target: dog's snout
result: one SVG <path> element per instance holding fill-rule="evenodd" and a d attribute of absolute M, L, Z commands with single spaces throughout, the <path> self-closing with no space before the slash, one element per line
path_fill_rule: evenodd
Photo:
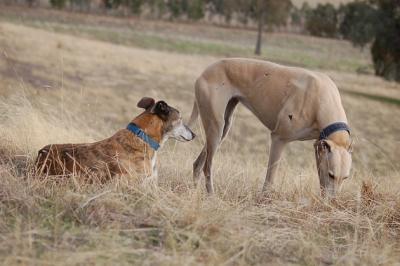
<path fill-rule="evenodd" d="M 186 129 L 186 130 L 190 132 L 191 136 L 190 140 L 193 140 L 196 136 L 196 134 L 186 125 L 184 125 Z"/>

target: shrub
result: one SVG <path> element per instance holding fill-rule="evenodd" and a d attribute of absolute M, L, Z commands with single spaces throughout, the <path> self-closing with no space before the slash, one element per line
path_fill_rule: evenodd
<path fill-rule="evenodd" d="M 306 29 L 311 35 L 323 37 L 333 37 L 337 36 L 338 27 L 337 26 L 338 23 L 337 12 L 335 8 L 332 4 L 328 3 L 329 4 L 319 4 L 316 8 L 309 11 L 306 17 Z"/>
<path fill-rule="evenodd" d="M 65 7 L 66 1 L 67 0 L 50 0 L 50 3 L 52 7 L 58 8 L 60 9 Z"/>
<path fill-rule="evenodd" d="M 379 19 L 379 23 L 376 23 L 376 30 L 375 39 L 371 48 L 371 52 L 373 60 L 376 75 L 378 75 L 390 80 L 395 80 L 400 82 L 400 0 L 377 0 L 373 2 L 378 7 L 377 16 Z"/>
<path fill-rule="evenodd" d="M 389 80 L 395 80 L 400 82 L 400 0 L 370 0 L 369 1 L 350 3 L 342 8 L 344 15 L 340 28 L 341 32 L 345 38 L 350 40 L 355 45 L 363 46 L 372 40 L 371 52 L 376 75 L 381 76 Z"/>
<path fill-rule="evenodd" d="M 341 18 L 341 22 L 339 28 L 340 33 L 346 40 L 351 40 L 353 44 L 357 46 L 364 47 L 368 43 L 372 41 L 376 33 L 377 13 L 375 9 L 372 6 L 365 2 L 353 2 L 343 6 L 342 5 L 339 11 Z"/>

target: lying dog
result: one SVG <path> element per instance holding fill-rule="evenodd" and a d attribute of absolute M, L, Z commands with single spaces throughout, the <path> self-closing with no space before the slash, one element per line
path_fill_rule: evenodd
<path fill-rule="evenodd" d="M 39 174 L 54 175 L 63 175 L 76 174 L 87 177 L 95 178 L 102 182 L 116 175 L 131 173 L 143 177 L 154 176 L 157 174 L 156 169 L 156 152 L 165 141 L 169 138 L 174 138 L 180 141 L 190 141 L 196 136 L 187 126 L 183 124 L 180 112 L 163 101 L 155 102 L 153 98 L 144 97 L 138 102 L 137 106 L 146 110 L 130 122 L 126 129 L 121 129 L 111 137 L 98 142 L 85 144 L 56 144 L 48 145 L 39 150 L 36 162 L 36 169 Z"/>

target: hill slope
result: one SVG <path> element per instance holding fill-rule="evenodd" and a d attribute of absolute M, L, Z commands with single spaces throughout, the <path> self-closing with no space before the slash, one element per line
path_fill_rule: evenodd
<path fill-rule="evenodd" d="M 199 136 L 195 142 L 186 144 L 170 142 L 160 153 L 158 185 L 155 180 L 138 181 L 124 177 L 104 185 L 84 184 L 74 179 L 60 181 L 56 179 L 36 180 L 29 171 L 37 149 L 48 143 L 92 141 L 108 136 L 126 124 L 139 110 L 134 106 L 142 96 L 152 96 L 177 106 L 187 118 L 192 105 L 194 80 L 207 65 L 218 59 L 218 55 L 194 55 L 145 49 L 48 31 L 4 22 L 0 22 L 0 45 L 2 52 L 0 63 L 0 218 L 0 256 L 6 264 L 118 264 L 266 264 L 391 264 L 400 260 L 399 229 L 400 217 L 398 144 L 399 106 L 376 97 L 368 98 L 359 94 L 378 95 L 393 99 L 399 99 L 399 86 L 370 76 L 361 76 L 336 70 L 326 70 L 343 89 L 343 99 L 355 137 L 354 170 L 336 203 L 323 202 L 318 196 L 318 184 L 311 142 L 293 143 L 286 152 L 273 193 L 265 196 L 259 193 L 266 168 L 269 132 L 243 106 L 238 109 L 232 131 L 222 146 L 215 162 L 215 181 L 218 195 L 210 198 L 204 194 L 203 185 L 196 189 L 192 189 L 191 166 L 204 141 L 200 128 L 194 128 Z M 368 181 L 361 190 L 362 180 Z"/>

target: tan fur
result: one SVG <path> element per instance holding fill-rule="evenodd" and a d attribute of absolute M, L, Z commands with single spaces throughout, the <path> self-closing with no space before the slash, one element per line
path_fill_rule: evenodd
<path fill-rule="evenodd" d="M 273 181 L 284 146 L 289 142 L 296 140 L 309 140 L 318 138 L 320 131 L 327 126 L 336 122 L 348 122 L 343 108 L 338 90 L 336 86 L 329 77 L 324 74 L 294 67 L 288 67 L 265 61 L 239 58 L 221 60 L 208 67 L 195 82 L 195 94 L 196 98 L 189 124 L 193 123 L 199 113 L 206 133 L 206 144 L 194 164 L 194 179 L 197 184 L 201 169 L 205 173 L 207 190 L 211 193 L 213 192 L 211 173 L 212 160 L 217 148 L 226 135 L 231 125 L 231 117 L 237 103 L 243 103 L 271 132 L 271 148 L 267 174 L 264 186 L 264 191 Z M 350 145 L 350 140 L 347 132 L 338 132 L 328 137 L 336 144 L 332 149 L 348 149 Z M 341 162 L 332 162 L 337 165 Z M 327 175 L 327 171 L 322 174 Z"/>

